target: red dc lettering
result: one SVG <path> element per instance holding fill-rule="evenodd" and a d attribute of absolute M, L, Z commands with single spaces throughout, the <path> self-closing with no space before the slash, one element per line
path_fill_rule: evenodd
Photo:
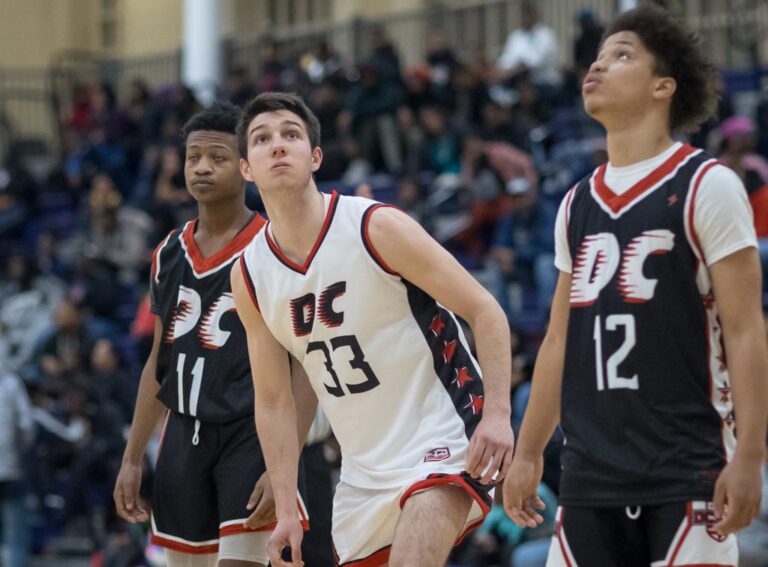
<path fill-rule="evenodd" d="M 340 281 L 326 287 L 320 295 L 318 302 L 314 294 L 310 293 L 290 301 L 290 314 L 294 333 L 297 338 L 311 334 L 317 312 L 317 317 L 325 326 L 330 328 L 339 327 L 344 321 L 344 311 L 334 309 L 334 301 L 346 293 L 346 281 Z"/>

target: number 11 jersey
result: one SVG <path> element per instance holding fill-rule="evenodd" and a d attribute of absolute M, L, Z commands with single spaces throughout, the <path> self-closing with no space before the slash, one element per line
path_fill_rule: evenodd
<path fill-rule="evenodd" d="M 464 470 L 468 441 L 481 417 L 483 393 L 480 369 L 470 352 L 456 317 L 419 288 L 392 271 L 380 258 L 369 240 L 367 228 L 371 213 L 382 204 L 358 197 L 346 197 L 335 194 L 325 195 L 326 219 L 314 247 L 302 266 L 284 256 L 271 236 L 269 223 L 245 250 L 240 261 L 248 290 L 273 336 L 303 365 L 342 449 L 341 481 L 357 488 L 395 488 L 412 478 L 417 467 L 427 477 L 431 472 L 457 474 Z"/>
<path fill-rule="evenodd" d="M 202 422 L 227 423 L 253 414 L 253 388 L 248 357 L 245 330 L 236 313 L 231 289 L 230 276 L 231 267 L 246 246 L 266 222 L 256 213 L 251 221 L 223 248 L 206 258 L 199 250 L 193 238 L 197 220 L 190 221 L 182 228 L 173 231 L 163 240 L 154 253 L 150 286 L 152 310 L 161 319 L 163 331 L 157 362 L 157 380 L 161 384 L 158 398 L 172 411 L 197 418 Z"/>

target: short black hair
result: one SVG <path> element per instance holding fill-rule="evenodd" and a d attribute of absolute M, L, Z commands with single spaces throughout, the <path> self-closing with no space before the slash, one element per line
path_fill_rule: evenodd
<path fill-rule="evenodd" d="M 197 113 L 190 118 L 182 128 L 182 138 L 185 143 L 192 132 L 205 130 L 220 132 L 235 135 L 240 114 L 240 108 L 232 103 L 224 101 L 217 101 L 207 108 Z"/>
<path fill-rule="evenodd" d="M 608 26 L 603 37 L 603 41 L 610 36 L 623 31 L 635 32 L 656 60 L 655 74 L 662 76 L 670 76 L 676 80 L 676 89 L 671 104 L 669 122 L 670 132 L 692 132 L 698 130 L 699 126 L 714 114 L 719 97 L 714 86 L 714 66 L 702 52 L 700 38 L 694 33 L 687 30 L 662 8 L 652 3 L 645 3 L 620 15 Z"/>
<path fill-rule="evenodd" d="M 300 96 L 292 93 L 272 92 L 266 92 L 257 96 L 246 105 L 241 115 L 237 128 L 237 136 L 240 154 L 243 158 L 247 158 L 247 128 L 256 116 L 263 113 L 284 110 L 294 113 L 303 121 L 307 131 L 311 149 L 321 146 L 321 130 L 319 121 Z"/>

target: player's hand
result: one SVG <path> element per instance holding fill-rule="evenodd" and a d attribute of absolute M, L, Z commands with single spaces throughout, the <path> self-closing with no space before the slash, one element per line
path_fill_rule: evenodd
<path fill-rule="evenodd" d="M 732 462 L 725 466 L 716 482 L 713 500 L 715 514 L 717 521 L 713 526 L 714 530 L 724 536 L 738 531 L 748 526 L 759 513 L 762 493 L 761 463 L 757 461 L 749 461 L 741 459 L 737 455 Z"/>
<path fill-rule="evenodd" d="M 511 462 L 514 448 L 514 434 L 511 427 L 509 416 L 506 412 L 491 413 L 485 412 L 470 441 L 467 453 L 467 472 L 474 478 L 479 478 L 483 484 L 488 484 L 498 471 L 497 481 L 501 481 L 504 477 Z"/>
<path fill-rule="evenodd" d="M 545 506 L 544 502 L 537 496 L 537 489 L 543 475 L 543 457 L 539 456 L 537 459 L 531 460 L 516 456 L 513 460 L 503 484 L 503 498 L 505 513 L 520 527 L 534 528 L 543 522 L 543 517 L 535 510 L 543 510 Z"/>
<path fill-rule="evenodd" d="M 139 491 L 141 483 L 142 469 L 142 465 L 123 462 L 119 472 L 113 494 L 117 512 L 119 516 L 131 524 L 148 521 L 149 515 L 143 508 L 139 498 Z"/>
<path fill-rule="evenodd" d="M 272 567 L 301 567 L 304 565 L 301 555 L 301 543 L 303 536 L 303 528 L 298 518 L 299 517 L 279 519 L 277 525 L 270 536 L 267 545 L 267 550 L 270 560 Z M 282 558 L 282 550 L 288 546 L 291 548 L 291 561 L 284 561 Z"/>
<path fill-rule="evenodd" d="M 275 503 L 274 496 L 269 478 L 267 472 L 264 472 L 257 482 L 246 506 L 249 511 L 253 511 L 243 524 L 249 528 L 258 528 L 275 521 Z"/>

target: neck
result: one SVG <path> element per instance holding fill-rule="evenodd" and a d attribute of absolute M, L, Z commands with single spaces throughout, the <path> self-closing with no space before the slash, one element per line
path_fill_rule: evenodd
<path fill-rule="evenodd" d="M 232 231 L 234 226 L 238 232 L 246 224 L 252 215 L 252 213 L 245 205 L 242 192 L 236 199 L 228 199 L 212 203 L 200 203 L 198 207 L 199 217 L 197 228 L 198 233 L 203 232 L 211 236 L 222 236 Z"/>
<path fill-rule="evenodd" d="M 623 167 L 649 159 L 661 153 L 674 144 L 667 127 L 666 116 L 662 119 L 652 113 L 647 113 L 634 119 L 623 116 L 616 120 L 614 124 L 609 123 L 605 124 L 607 132 L 607 151 L 610 164 L 615 167 Z"/>
<path fill-rule="evenodd" d="M 284 254 L 294 261 L 302 263 L 310 252 L 322 227 L 325 217 L 325 203 L 324 198 L 317 188 L 312 179 L 309 184 L 301 191 L 282 190 L 273 192 L 263 191 L 262 196 L 269 219 L 273 238 Z"/>

